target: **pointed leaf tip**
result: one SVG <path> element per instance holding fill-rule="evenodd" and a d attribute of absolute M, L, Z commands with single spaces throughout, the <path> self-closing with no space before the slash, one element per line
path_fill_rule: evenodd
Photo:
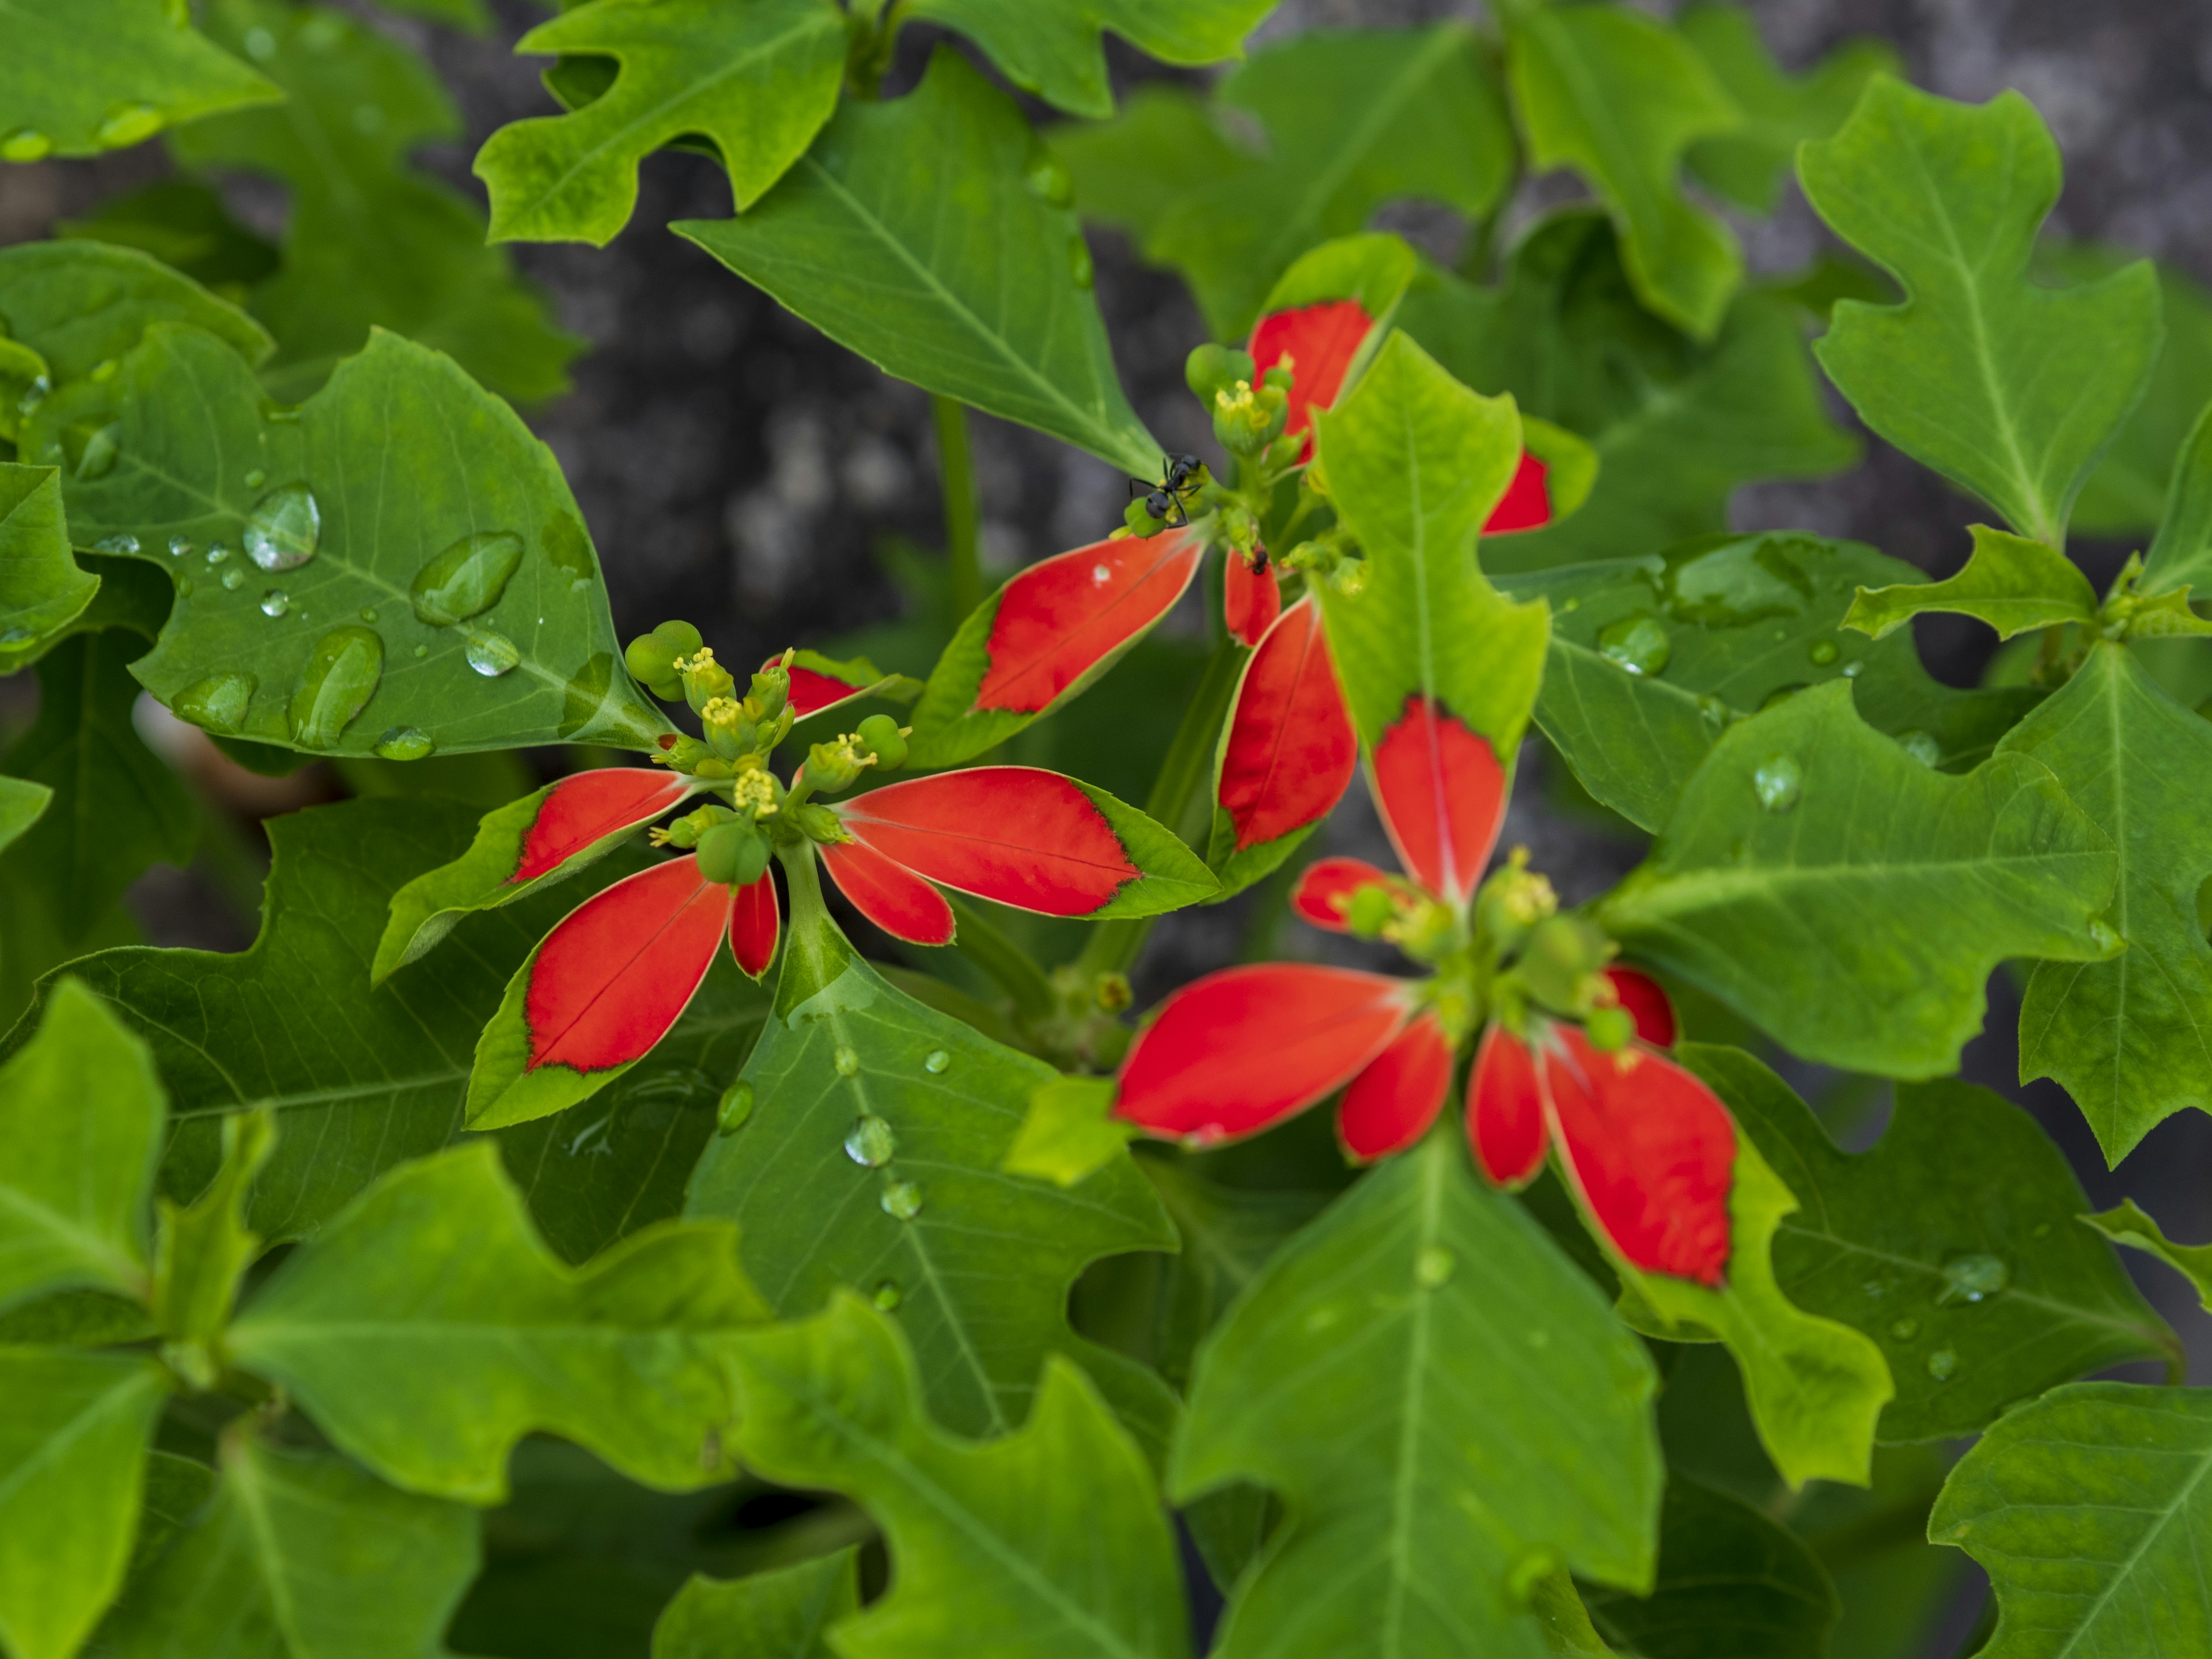
<path fill-rule="evenodd" d="M 732 954 L 740 969 L 754 980 L 760 981 L 773 963 L 778 943 L 781 923 L 779 902 L 771 871 L 736 891 L 731 911 L 728 935 Z"/>
<path fill-rule="evenodd" d="M 1347 1086 L 1339 1115 L 1339 1135 L 1346 1152 L 1357 1161 L 1367 1164 L 1404 1150 L 1419 1140 L 1442 1112 L 1451 1081 L 1455 1050 L 1440 1022 L 1432 1013 L 1418 1017 Z"/>
<path fill-rule="evenodd" d="M 1491 743 L 1432 701 L 1417 695 L 1408 697 L 1401 717 L 1381 733 L 1370 761 L 1375 793 L 1385 825 L 1407 872 L 1436 896 L 1455 904 L 1464 902 L 1480 880 L 1500 829 L 1506 799 L 1507 774 Z"/>

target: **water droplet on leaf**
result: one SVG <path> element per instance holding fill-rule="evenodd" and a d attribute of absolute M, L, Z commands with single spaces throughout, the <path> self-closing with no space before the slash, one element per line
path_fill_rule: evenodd
<path fill-rule="evenodd" d="M 426 757 L 434 751 L 434 740 L 426 732 L 414 726 L 395 726 L 386 730 L 374 746 L 374 752 L 380 757 L 396 761 L 416 761 Z"/>
<path fill-rule="evenodd" d="M 365 623 L 373 623 L 378 620 L 378 613 L 375 606 L 363 606 L 359 612 L 361 619 Z"/>
<path fill-rule="evenodd" d="M 1958 1356 L 1954 1349 L 1947 1346 L 1935 1351 L 1929 1355 L 1926 1363 L 1926 1369 L 1930 1377 L 1939 1382 L 1947 1381 L 1956 1372 Z"/>
<path fill-rule="evenodd" d="M 1600 630 L 1597 638 L 1600 653 L 1633 675 L 1656 677 L 1663 672 L 1671 657 L 1671 639 L 1665 627 L 1654 617 L 1641 613 L 1618 619 Z"/>
<path fill-rule="evenodd" d="M 246 30 L 242 42 L 247 53 L 258 61 L 266 62 L 274 58 L 276 52 L 276 44 L 274 35 L 268 28 L 258 26 Z"/>
<path fill-rule="evenodd" d="M 1063 161 L 1040 143 L 1034 149 L 1024 173 L 1024 183 L 1032 194 L 1054 207 L 1066 208 L 1073 202 L 1073 191 L 1072 175 Z"/>
<path fill-rule="evenodd" d="M 94 131 L 94 140 L 102 149 L 119 149 L 137 144 L 155 135 L 164 125 L 162 114 L 149 103 L 127 102 L 112 106 Z"/>
<path fill-rule="evenodd" d="M 0 138 L 0 160 L 13 163 L 30 163 L 44 159 L 53 149 L 52 140 L 47 134 L 34 128 L 22 127 L 12 131 L 3 138 Z"/>
<path fill-rule="evenodd" d="M 0 647 L 19 645 L 33 638 L 32 630 L 26 626 L 15 625 L 0 630 Z"/>
<path fill-rule="evenodd" d="M 468 635 L 465 655 L 471 668 L 482 676 L 494 678 L 507 673 L 520 663 L 520 653 L 511 640 L 495 629 L 472 630 Z"/>
<path fill-rule="evenodd" d="M 1901 1341 L 1909 1341 L 1917 1335 L 1920 1328 L 1920 1322 L 1916 1318 L 1906 1316 L 1894 1321 L 1889 1328 L 1891 1335 L 1896 1340 Z"/>
<path fill-rule="evenodd" d="M 874 1306 L 882 1310 L 888 1311 L 894 1310 L 902 1302 L 904 1292 L 895 1280 L 885 1279 L 878 1283 L 872 1294 L 872 1300 Z"/>
<path fill-rule="evenodd" d="M 182 720 L 221 735 L 234 735 L 243 728 L 251 699 L 258 685 L 257 678 L 250 673 L 234 672 L 214 674 L 179 691 L 170 705 L 173 712 Z"/>
<path fill-rule="evenodd" d="M 1860 676 L 1863 672 L 1865 665 L 1863 660 L 1855 659 L 1844 665 L 1839 672 L 1845 678 L 1855 678 Z"/>
<path fill-rule="evenodd" d="M 193 581 L 189 576 L 179 576 L 176 583 L 176 592 L 180 597 L 190 597 L 193 592 Z"/>
<path fill-rule="evenodd" d="M 77 478 L 87 481 L 98 480 L 112 471 L 119 453 L 119 425 L 112 423 L 98 429 L 86 441 L 74 471 Z"/>
<path fill-rule="evenodd" d="M 1786 755 L 1771 757 L 1757 767 L 1753 778 L 1754 791 L 1761 807 L 1771 812 L 1779 813 L 1790 811 L 1798 802 L 1802 790 L 1802 769 L 1794 757 Z"/>
<path fill-rule="evenodd" d="M 872 1114 L 865 1114 L 854 1122 L 845 1138 L 843 1145 L 848 1156 L 863 1167 L 878 1168 L 888 1163 L 896 1152 L 896 1143 L 895 1133 L 888 1121 Z"/>
<path fill-rule="evenodd" d="M 318 640 L 301 672 L 288 708 L 289 727 L 294 741 L 307 749 L 329 748 L 337 743 L 346 727 L 374 696 L 380 678 L 384 655 L 383 641 L 374 631 L 356 624 L 331 629 Z"/>
<path fill-rule="evenodd" d="M 1932 769 L 1937 766 L 1942 757 L 1941 744 L 1929 732 L 1917 729 L 1900 733 L 1896 740 L 1908 755 L 1921 764 Z"/>
<path fill-rule="evenodd" d="M 258 489 L 266 481 L 267 475 L 264 470 L 258 468 L 254 468 L 247 471 L 243 476 L 243 483 L 246 489 Z"/>
<path fill-rule="evenodd" d="M 246 521 L 243 538 L 247 555 L 258 568 L 271 573 L 295 568 L 308 562 L 317 553 L 320 526 L 319 504 L 305 483 L 291 483 L 271 491 L 258 502 Z"/>
<path fill-rule="evenodd" d="M 234 567 L 225 571 L 221 579 L 221 584 L 225 590 L 234 592 L 243 586 L 246 579 L 241 568 Z"/>
<path fill-rule="evenodd" d="M 189 556 L 193 550 L 193 544 L 188 538 L 181 535 L 173 535 L 167 542 L 167 551 L 171 556 L 181 558 Z"/>
<path fill-rule="evenodd" d="M 429 626 L 447 626 L 474 617 L 495 605 L 521 562 L 525 548 L 520 536 L 504 532 L 472 534 L 458 539 L 419 568 L 410 586 L 410 599 L 416 619 Z"/>
<path fill-rule="evenodd" d="M 413 654 L 417 659 L 425 659 L 428 654 L 428 647 L 424 644 L 418 644 L 414 649 Z"/>
<path fill-rule="evenodd" d="M 104 537 L 94 544 L 93 551 L 112 555 L 132 555 L 138 552 L 141 545 L 135 535 L 125 533 Z"/>
<path fill-rule="evenodd" d="M 1840 654 L 1839 647 L 1833 640 L 1822 639 L 1814 641 L 1808 650 L 1808 658 L 1814 665 L 1824 666 L 1835 663 Z"/>
<path fill-rule="evenodd" d="M 1423 1249 L 1417 1256 L 1414 1269 L 1416 1282 L 1425 1289 L 1437 1289 L 1451 1278 L 1455 1264 L 1452 1253 L 1443 1247 L 1432 1245 Z"/>
<path fill-rule="evenodd" d="M 719 1133 L 725 1135 L 732 1133 L 748 1121 L 754 1109 L 756 1097 L 753 1085 L 744 1079 L 739 1079 L 730 1085 L 723 1093 L 718 1109 L 717 1126 Z"/>
<path fill-rule="evenodd" d="M 1942 1265 L 1944 1285 L 1937 1297 L 1938 1304 L 1977 1304 L 2003 1291 L 2009 1285 L 2009 1266 L 2004 1259 L 1990 1253 L 1978 1252 L 1953 1257 Z"/>
<path fill-rule="evenodd" d="M 1091 288 L 1094 278 L 1094 262 L 1092 254 L 1085 238 L 1079 233 L 1069 237 L 1068 257 L 1071 273 L 1077 288 L 1087 290 Z"/>
<path fill-rule="evenodd" d="M 923 1063 L 925 1070 L 933 1075 L 941 1075 L 949 1068 L 951 1058 L 949 1051 L 940 1048 L 931 1051 L 925 1058 Z"/>
<path fill-rule="evenodd" d="M 833 1058 L 834 1069 L 840 1077 L 849 1078 L 855 1076 L 860 1069 L 859 1058 L 855 1050 L 848 1046 L 841 1045 L 836 1049 Z"/>
<path fill-rule="evenodd" d="M 891 1182 L 885 1185 L 880 1197 L 881 1206 L 886 1213 L 902 1222 L 913 1219 L 922 1210 L 923 1196 L 920 1187 L 912 1182 Z"/>

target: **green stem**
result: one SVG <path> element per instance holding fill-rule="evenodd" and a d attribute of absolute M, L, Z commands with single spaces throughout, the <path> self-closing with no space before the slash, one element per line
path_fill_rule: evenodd
<path fill-rule="evenodd" d="M 982 599 L 979 551 L 979 503 L 966 411 L 958 401 L 934 394 L 932 398 L 945 510 L 950 608 L 956 622 L 969 614 Z"/>
<path fill-rule="evenodd" d="M 1056 1011 L 1057 999 L 1042 966 L 971 904 L 956 897 L 951 900 L 957 922 L 954 946 L 975 966 L 1009 994 L 1018 1015 L 1028 1021 L 1048 1019 Z"/>
<path fill-rule="evenodd" d="M 779 845 L 775 852 L 785 870 L 789 907 L 783 963 L 776 988 L 776 1012 L 780 1018 L 836 981 L 853 961 L 854 953 L 829 915 L 819 881 L 815 849 L 811 840 Z"/>

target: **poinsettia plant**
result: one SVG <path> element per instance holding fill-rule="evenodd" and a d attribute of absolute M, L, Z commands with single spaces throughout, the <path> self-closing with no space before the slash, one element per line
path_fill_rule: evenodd
<path fill-rule="evenodd" d="M 2116 1246 L 2212 1299 L 2212 1268 L 2131 1199 L 2101 1214 L 2036 1119 L 1956 1073 L 2017 997 L 2019 1076 L 2062 1084 L 2123 1177 L 2186 1157 L 2164 1119 L 2211 1099 L 2203 581 L 2212 542 L 2212 301 L 2178 273 L 2046 234 L 2060 157 L 2024 99 L 1962 106 L 1912 89 L 1872 42 L 1785 72 L 1742 8 L 1511 1 L 1475 22 L 1252 37 L 1270 0 L 582 0 L 520 36 L 550 101 L 482 143 L 483 207 L 415 161 L 459 119 L 432 72 L 371 10 L 277 0 L 18 0 L 0 9 L 0 179 L 158 143 L 170 171 L 0 255 L 0 675 L 26 671 L 0 765 L 0 1654 L 387 1655 L 1589 1655 L 1915 1659 L 1971 1618 L 1989 1655 L 2211 1653 L 2212 1400 Z M 719 165 L 732 211 L 670 228 L 832 341 L 927 394 L 946 520 L 943 558 L 896 557 L 910 615 L 861 639 L 708 612 L 625 637 L 634 574 L 530 424 L 578 351 L 501 244 L 613 240 L 665 147 Z M 1862 544 L 1730 524 L 1738 485 L 1835 473 L 1860 454 L 1827 395 L 1988 511 L 1943 580 Z M 969 410 L 1030 427 L 1128 480 L 1126 514 L 987 584 Z M 1099 301 L 1128 255 L 1176 273 L 1193 298 L 1178 404 L 1132 404 Z M 230 952 L 143 943 L 125 890 L 194 859 L 216 890 L 261 894 L 258 936 Z M 1723 213 L 1769 214 L 1791 179 L 1837 240 L 1809 270 L 1754 272 Z M 2008 641 L 1971 688 L 1932 677 L 1906 623 L 1942 611 Z M 1373 228 L 1407 199 L 1459 224 L 1456 254 Z M 420 27 L 488 27 L 478 0 L 380 0 Z M 2140 548 L 2099 593 L 2069 530 Z M 1106 32 L 1146 58 L 1218 77 L 1109 76 Z M 286 217 L 232 214 L 240 174 L 281 183 Z"/>

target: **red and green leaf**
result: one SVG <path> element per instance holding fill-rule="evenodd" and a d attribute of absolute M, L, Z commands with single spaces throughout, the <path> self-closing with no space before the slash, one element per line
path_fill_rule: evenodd
<path fill-rule="evenodd" d="M 840 819 L 856 842 L 921 877 L 960 891 L 1043 915 L 1091 918 L 1156 915 L 1212 897 L 1220 884 L 1181 841 L 1143 814 L 1097 788 L 1056 773 L 1024 767 L 981 767 L 888 785 L 838 805 Z"/>
<path fill-rule="evenodd" d="M 934 886 L 896 861 L 861 842 L 826 844 L 819 849 L 824 866 L 838 888 L 865 918 L 893 937 L 909 943 L 934 946 L 951 944 L 956 933 L 955 915 L 947 899 Z"/>
<path fill-rule="evenodd" d="M 865 657 L 840 661 L 809 649 L 794 652 L 788 670 L 790 679 L 788 702 L 797 719 L 802 720 L 870 696 L 900 702 L 911 702 L 920 690 L 920 684 L 907 676 L 884 673 Z M 764 669 L 781 660 L 780 653 L 763 663 Z"/>
<path fill-rule="evenodd" d="M 945 767 L 969 759 L 1005 741 L 1041 715 L 1086 688 L 1176 605 L 1200 566 L 1205 543 L 1189 529 L 1175 529 L 1148 537 L 1110 539 L 1057 555 L 1019 572 L 967 618 L 934 668 L 914 710 L 908 756 L 915 766 Z"/>
<path fill-rule="evenodd" d="M 1336 932 L 1347 931 L 1348 908 L 1354 896 L 1364 887 L 1390 885 L 1395 878 L 1376 866 L 1356 858 L 1334 856 L 1315 860 L 1300 874 L 1290 901 L 1293 911 L 1308 922 Z"/>
<path fill-rule="evenodd" d="M 1224 620 L 1228 633 L 1247 648 L 1256 646 L 1281 612 L 1280 583 L 1272 561 L 1262 553 L 1257 568 L 1232 550 L 1224 557 Z"/>
<path fill-rule="evenodd" d="M 1370 1163 L 1400 1152 L 1417 1142 L 1440 1115 L 1449 1091 L 1455 1056 L 1454 1047 L 1434 1013 L 1416 1018 L 1346 1088 L 1339 1115 L 1338 1135 L 1349 1157 L 1360 1163 Z"/>
<path fill-rule="evenodd" d="M 1366 233 L 1333 240 L 1307 252 L 1283 274 L 1267 296 L 1247 348 L 1260 374 L 1290 358 L 1293 379 L 1286 431 L 1308 432 L 1314 410 L 1332 407 L 1371 354 L 1417 270 L 1417 258 L 1403 240 L 1388 234 Z M 1310 460 L 1313 452 L 1310 437 L 1302 457 Z"/>
<path fill-rule="evenodd" d="M 656 769 L 617 766 L 578 773 L 484 816 L 471 847 L 460 858 L 413 879 L 393 896 L 386 929 L 379 944 L 372 974 L 374 984 L 431 950 L 465 915 L 514 902 L 586 866 L 702 788 L 694 780 Z"/>
<path fill-rule="evenodd" d="M 1200 979 L 1169 997 L 1134 1043 L 1119 1073 L 1113 1115 L 1156 1134 L 1204 1146 L 1256 1133 L 1317 1102 L 1364 1071 L 1398 1036 L 1412 1013 L 1407 981 L 1375 974 L 1306 964 L 1267 964 L 1230 969 Z"/>
<path fill-rule="evenodd" d="M 1543 1164 L 1548 1137 L 1540 1080 L 1533 1054 L 1519 1038 L 1494 1022 L 1487 1028 L 1478 1048 L 1468 1082 L 1466 1119 L 1468 1139 L 1479 1168 L 1492 1184 L 1516 1188 L 1533 1180 Z"/>
<path fill-rule="evenodd" d="M 536 948 L 507 986 L 501 1005 L 479 1039 L 465 1102 L 468 1127 L 483 1131 L 550 1115 L 594 1094 L 647 1054 L 683 1014 L 705 977 L 732 915 L 731 888 L 703 878 L 693 857 L 664 862 L 609 886 L 568 915 Z"/>
<path fill-rule="evenodd" d="M 772 872 L 764 872 L 759 878 L 735 891 L 727 934 L 732 955 L 741 969 L 757 982 L 766 974 L 775 956 L 781 926 L 781 912 Z"/>
<path fill-rule="evenodd" d="M 1224 895 L 1240 890 L 1279 866 L 1340 799 L 1357 768 L 1358 744 L 1339 688 L 1316 604 L 1310 597 L 1285 611 L 1246 663 L 1217 753 L 1210 863 L 1221 878 Z"/>

